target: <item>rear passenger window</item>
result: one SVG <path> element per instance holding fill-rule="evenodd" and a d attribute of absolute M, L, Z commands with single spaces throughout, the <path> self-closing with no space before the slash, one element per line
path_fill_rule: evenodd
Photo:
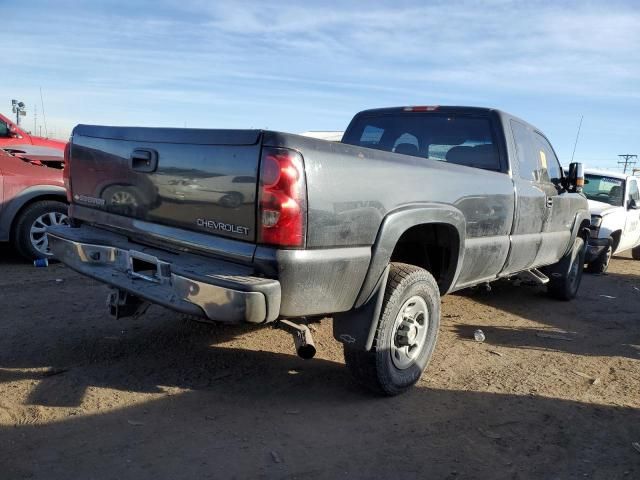
<path fill-rule="evenodd" d="M 488 117 L 457 114 L 449 114 L 437 112 L 423 113 L 412 113 L 401 114 L 363 115 L 356 118 L 350 126 L 343 139 L 343 143 L 378 149 L 397 153 L 478 168 L 497 171 L 501 170 L 499 155 L 494 140 L 490 121 Z"/>
<path fill-rule="evenodd" d="M 551 146 L 545 137 L 536 132 L 533 135 L 536 141 L 536 146 L 538 150 L 538 154 L 540 166 L 540 173 L 541 181 L 550 182 L 558 185 L 562 177 L 561 168 L 557 158 Z"/>
<path fill-rule="evenodd" d="M 527 126 L 517 121 L 511 120 L 511 125 L 513 136 L 516 146 L 519 169 L 519 176 L 524 179 L 534 181 L 540 181 L 541 177 L 539 161 L 539 152 L 533 140 L 532 133 Z"/>

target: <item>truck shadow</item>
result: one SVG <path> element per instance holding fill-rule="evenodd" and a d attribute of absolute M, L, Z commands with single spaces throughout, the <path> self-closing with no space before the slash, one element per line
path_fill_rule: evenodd
<path fill-rule="evenodd" d="M 301 365 L 287 355 L 264 352 L 249 352 L 232 348 L 212 350 L 210 354 L 199 353 L 182 368 L 168 374 L 165 384 L 194 387 L 189 379 L 181 380 L 181 372 L 200 369 L 201 362 L 216 356 L 217 362 L 234 364 L 228 377 L 218 377 L 220 370 L 207 370 L 207 384 L 186 392 L 180 392 L 157 399 L 141 399 L 140 404 L 119 409 L 115 404 L 108 412 L 73 416 L 47 424 L 38 418 L 16 418 L 13 425 L 0 426 L 0 460 L 5 478 L 258 478 L 441 478 L 445 479 L 464 478 L 638 478 L 640 474 L 640 455 L 631 444 L 639 439 L 638 409 L 605 406 L 541 397 L 430 389 L 423 384 L 402 396 L 385 399 L 373 397 L 352 386 L 341 365 L 321 359 Z M 143 368 L 131 374 L 120 371 L 120 386 L 135 390 L 140 382 L 149 386 L 158 382 L 153 375 L 147 380 Z M 70 373 L 56 377 L 68 387 L 78 380 Z M 51 384 L 38 390 L 43 397 L 52 393 Z M 293 365 L 299 374 L 288 374 Z"/>
<path fill-rule="evenodd" d="M 477 328 L 482 329 L 486 336 L 485 342 L 492 345 L 562 351 L 578 355 L 617 356 L 640 359 L 640 344 L 640 325 L 638 321 L 640 309 L 640 282 L 637 275 L 617 273 L 609 273 L 605 275 L 585 275 L 578 297 L 569 303 L 548 298 L 545 287 L 516 286 L 509 282 L 503 281 L 494 283 L 490 292 L 463 291 L 460 295 L 504 313 L 535 322 L 541 326 L 492 327 L 490 323 L 455 325 L 455 329 L 460 338 L 473 338 L 473 331 Z"/>
<path fill-rule="evenodd" d="M 144 321 L 106 319 L 91 332 L 86 331 L 66 337 L 55 331 L 50 332 L 48 345 L 44 346 L 33 340 L 29 346 L 27 338 L 22 350 L 0 354 L 0 382 L 30 379 L 38 382 L 27 397 L 27 405 L 78 407 L 88 389 L 95 386 L 142 393 L 163 393 L 168 386 L 183 389 L 207 388 L 221 378 L 238 377 L 264 366 L 251 361 L 248 351 L 231 349 L 229 344 L 219 349 L 215 346 L 249 334 L 262 334 L 257 327 L 213 325 L 177 319 L 176 314 L 156 307 Z M 302 362 L 292 356 L 292 368 Z M 272 335 L 286 335 L 283 331 Z"/>

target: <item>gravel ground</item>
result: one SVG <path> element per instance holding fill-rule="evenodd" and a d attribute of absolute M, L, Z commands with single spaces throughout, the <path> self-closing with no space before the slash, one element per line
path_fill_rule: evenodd
<path fill-rule="evenodd" d="M 268 327 L 256 330 L 207 325 L 182 320 L 169 311 L 153 306 L 142 319 L 114 321 L 105 312 L 106 288 L 57 264 L 41 270 L 19 261 L 9 249 L 1 249 L 0 254 L 0 470 L 1 479 L 287 478 L 582 479 L 640 479 L 640 428 L 640 264 L 625 256 L 614 258 L 608 275 L 585 275 L 578 300 L 567 303 L 547 299 L 542 288 L 499 284 L 489 292 L 465 292 L 444 297 L 442 331 L 432 363 L 416 389 L 396 398 L 374 398 L 354 385 L 344 367 L 340 345 L 332 339 L 330 318 L 314 325 L 318 356 L 310 362 L 295 357 L 288 334 Z M 471 340 L 474 329 L 482 328 L 487 337 L 483 344 Z"/>

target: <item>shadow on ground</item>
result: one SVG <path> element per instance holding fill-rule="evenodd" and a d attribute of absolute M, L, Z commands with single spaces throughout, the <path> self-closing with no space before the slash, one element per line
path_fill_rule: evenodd
<path fill-rule="evenodd" d="M 7 265 L 13 265 L 28 264 L 29 262 L 20 256 L 10 244 L 6 243 L 0 243 L 0 265 L 4 266 Z"/>
<path fill-rule="evenodd" d="M 169 374 L 169 382 L 194 389 L 109 413 L 78 417 L 50 424 L 0 427 L 0 460 L 5 478 L 325 478 L 601 478 L 639 478 L 640 456 L 631 443 L 639 440 L 638 411 L 546 398 L 418 388 L 403 396 L 390 399 L 373 398 L 353 386 L 340 364 L 321 360 L 306 363 L 283 354 L 211 348 L 183 366 L 185 370 L 202 368 L 201 360 L 233 364 L 231 375 L 222 377 L 219 369 L 208 371 L 209 383 L 196 387 L 188 380 L 180 382 L 178 373 Z M 140 381 L 149 387 L 157 382 L 134 375 L 121 378 L 119 388 L 140 388 Z M 58 395 L 50 384 L 39 389 L 39 396 Z M 71 385 L 74 381 L 61 373 L 55 381 Z"/>
<path fill-rule="evenodd" d="M 493 309 L 538 323 L 540 327 L 528 327 L 516 326 L 512 328 L 470 324 L 456 325 L 456 331 L 460 338 L 468 339 L 473 337 L 473 331 L 477 328 L 483 329 L 488 344 L 499 346 L 553 350 L 579 355 L 622 357 L 640 359 L 639 350 L 632 345 L 640 345 L 640 279 L 637 275 L 616 273 L 609 273 L 605 275 L 584 275 L 578 298 L 568 302 L 559 301 L 548 297 L 544 287 L 515 286 L 512 282 L 504 281 L 494 283 L 490 292 L 468 290 L 460 294 Z"/>

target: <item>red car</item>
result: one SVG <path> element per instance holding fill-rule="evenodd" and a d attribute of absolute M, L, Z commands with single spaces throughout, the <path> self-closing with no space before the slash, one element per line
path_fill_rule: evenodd
<path fill-rule="evenodd" d="M 0 115 L 0 148 L 17 145 L 30 145 L 47 147 L 59 150 L 63 153 L 66 143 L 66 142 L 31 135 L 19 127 L 8 118 L 1 114 Z"/>
<path fill-rule="evenodd" d="M 13 243 L 18 252 L 28 259 L 44 258 L 51 256 L 45 231 L 48 226 L 68 223 L 66 193 L 63 180 L 64 153 L 56 148 L 27 145 L 15 145 L 10 147 L 0 148 L 0 241 Z"/>

